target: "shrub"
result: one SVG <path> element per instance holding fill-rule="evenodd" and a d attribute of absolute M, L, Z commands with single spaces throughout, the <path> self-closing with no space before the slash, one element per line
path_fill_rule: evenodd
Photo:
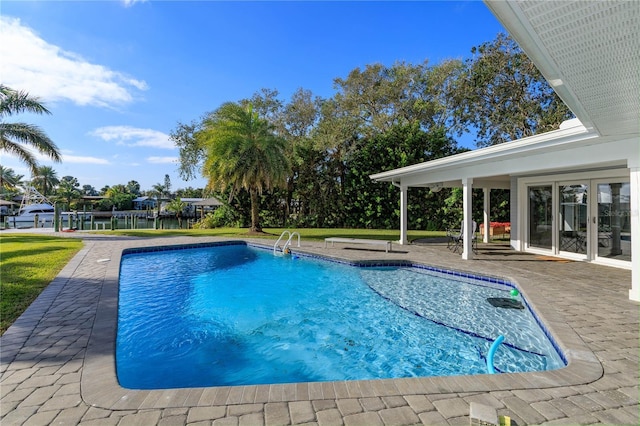
<path fill-rule="evenodd" d="M 225 205 L 215 209 L 213 213 L 209 213 L 202 219 L 194 224 L 193 227 L 197 229 L 210 229 L 220 227 L 233 227 L 237 225 L 238 219 L 233 209 Z"/>

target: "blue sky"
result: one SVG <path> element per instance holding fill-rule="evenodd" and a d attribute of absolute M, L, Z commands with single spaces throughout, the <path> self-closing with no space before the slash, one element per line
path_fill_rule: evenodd
<path fill-rule="evenodd" d="M 333 79 L 346 77 L 352 69 L 375 63 L 390 65 L 399 61 L 417 64 L 427 59 L 432 65 L 449 58 L 468 58 L 472 47 L 493 39 L 504 29 L 481 1 L 276 2 L 218 1 L 1 1 L 0 5 L 0 82 L 39 97 L 53 114 L 49 116 L 17 115 L 6 120 L 39 124 L 55 142 L 64 156 L 60 165 L 41 158 L 41 164 L 53 166 L 60 176 L 71 175 L 96 188 L 137 180 L 144 190 L 164 181 L 165 173 L 170 175 L 173 189 L 205 186 L 204 178 L 186 182 L 177 175 L 178 151 L 167 138 L 178 122 L 189 122 L 227 102 L 247 98 L 262 88 L 277 89 L 282 100 L 288 101 L 295 90 L 302 87 L 323 98 L 334 96 Z M 29 178 L 28 170 L 17 160 L 3 153 L 0 163 Z M 468 140 L 460 144 L 471 147 Z"/>

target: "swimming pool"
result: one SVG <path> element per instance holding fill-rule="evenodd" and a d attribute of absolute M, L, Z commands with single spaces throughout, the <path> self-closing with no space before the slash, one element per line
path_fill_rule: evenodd
<path fill-rule="evenodd" d="M 152 389 L 230 385 L 453 375 L 486 373 L 485 357 L 493 340 L 501 333 L 506 338 L 496 354 L 495 365 L 498 371 L 535 371 L 559 368 L 566 365 L 529 310 L 494 308 L 486 298 L 509 297 L 510 286 L 504 283 L 458 277 L 414 267 L 387 265 L 363 268 L 309 257 L 274 256 L 270 251 L 236 243 L 218 246 L 124 254 L 121 262 L 116 363 L 118 379 L 124 388 Z"/>

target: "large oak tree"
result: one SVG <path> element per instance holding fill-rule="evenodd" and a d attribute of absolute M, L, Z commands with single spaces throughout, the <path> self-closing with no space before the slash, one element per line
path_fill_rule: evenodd
<path fill-rule="evenodd" d="M 465 71 L 460 77 L 452 94 L 456 103 L 457 130 L 475 129 L 477 133 L 476 142 L 478 146 L 486 146 L 498 144 L 557 129 L 562 121 L 574 116 L 553 90 L 532 62 L 512 38 L 504 34 L 498 34 L 496 39 L 471 49 L 472 57 L 465 61 Z"/>

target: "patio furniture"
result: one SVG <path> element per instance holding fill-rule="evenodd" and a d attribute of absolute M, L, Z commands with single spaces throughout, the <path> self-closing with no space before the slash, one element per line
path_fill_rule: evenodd
<path fill-rule="evenodd" d="M 586 233 L 579 232 L 573 231 L 562 231 L 560 238 L 560 250 L 572 252 L 577 253 L 584 253 L 586 250 Z"/>
<path fill-rule="evenodd" d="M 448 248 L 455 253 L 461 252 L 463 251 L 464 235 L 464 222 L 460 226 L 460 231 L 458 234 L 454 234 L 447 230 L 448 242 Z M 472 221 L 472 249 L 475 254 L 479 253 L 478 252 L 477 245 L 477 225 L 476 221 Z"/>
<path fill-rule="evenodd" d="M 456 245 L 456 241 L 461 238 L 462 238 L 462 225 L 461 228 L 458 230 L 451 229 L 447 229 L 446 233 L 447 237 L 447 248 L 451 250 Z"/>

